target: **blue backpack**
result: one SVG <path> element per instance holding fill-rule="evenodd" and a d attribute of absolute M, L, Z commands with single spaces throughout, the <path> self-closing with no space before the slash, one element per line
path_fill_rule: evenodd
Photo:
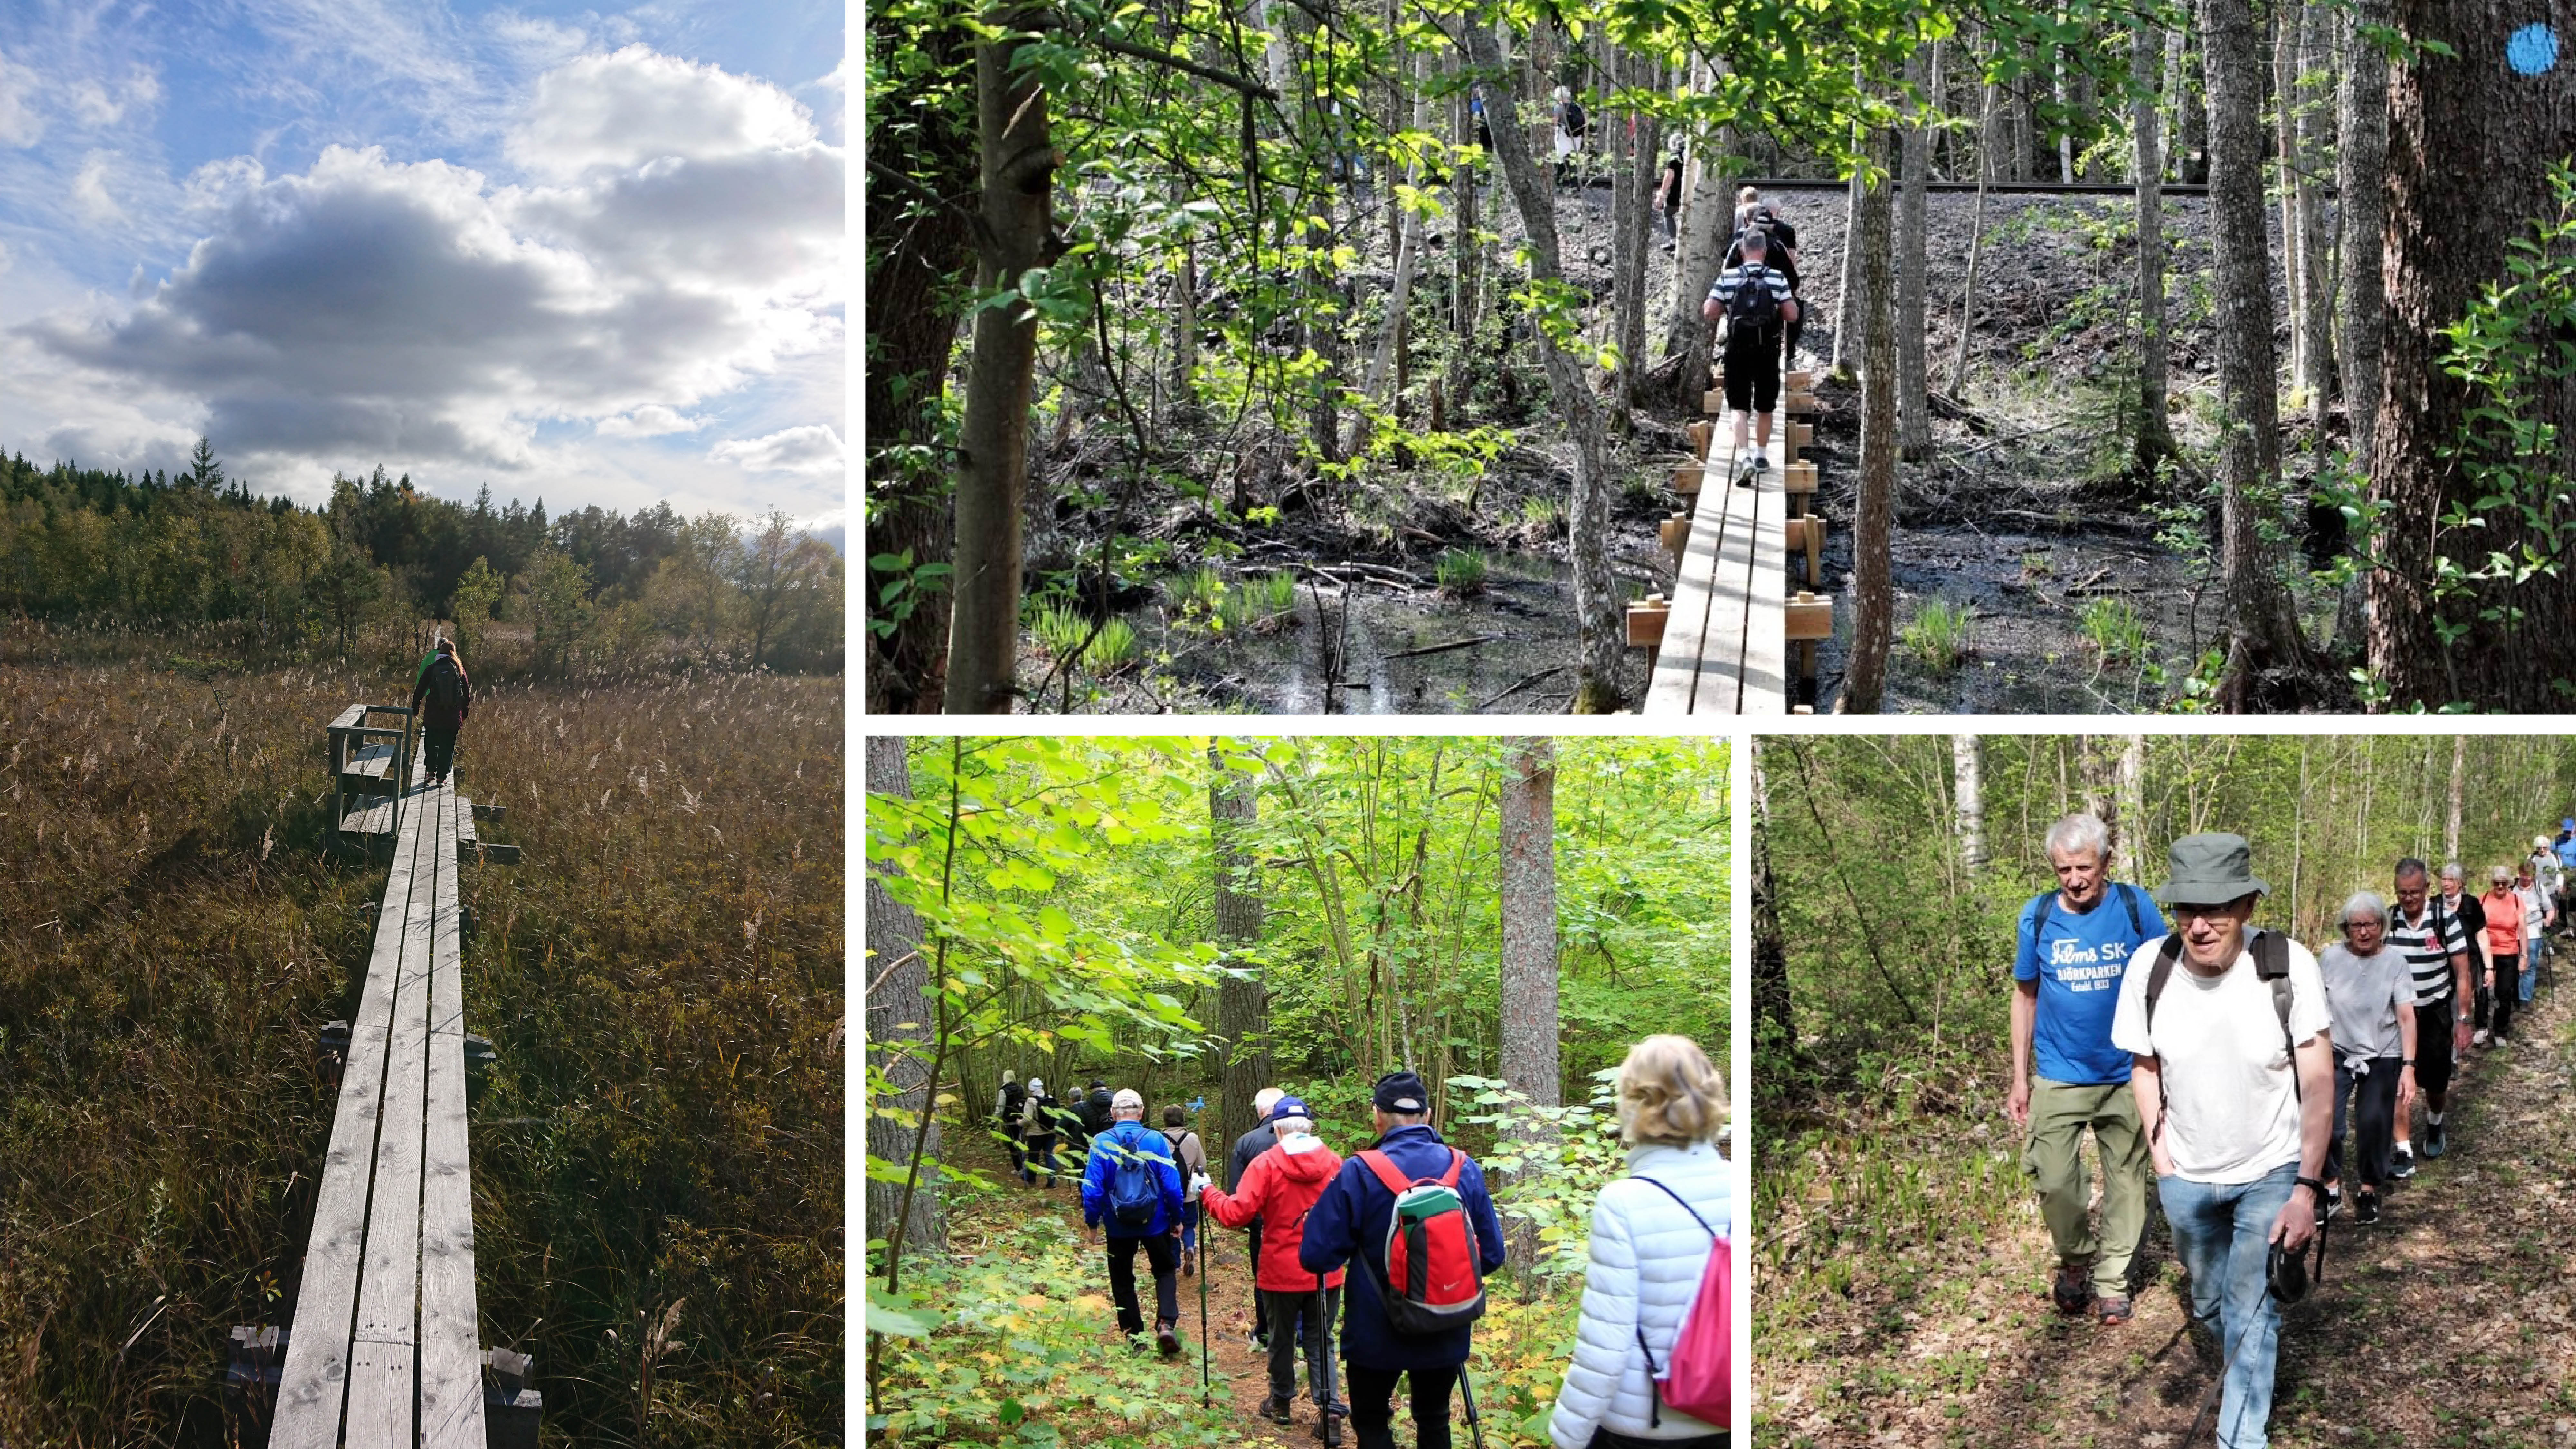
<path fill-rule="evenodd" d="M 1161 1204 L 1158 1179 L 1151 1166 L 1152 1158 L 1145 1152 L 1122 1141 L 1112 1141 L 1110 1145 L 1118 1156 L 1107 1186 L 1109 1216 L 1119 1226 L 1141 1232 L 1152 1222 Z"/>

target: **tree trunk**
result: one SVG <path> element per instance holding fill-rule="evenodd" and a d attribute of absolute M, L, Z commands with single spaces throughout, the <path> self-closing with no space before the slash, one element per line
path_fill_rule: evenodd
<path fill-rule="evenodd" d="M 2140 482 L 2152 482 L 2157 466 L 2173 449 L 2167 422 L 2167 344 L 2161 197 L 2162 164 L 2158 104 L 2151 87 L 2160 48 L 2158 29 L 2141 19 L 2131 37 L 2132 116 L 2138 249 L 2139 310 L 2141 319 L 2137 424 L 2132 462 Z"/>
<path fill-rule="evenodd" d="M 2208 177 L 2209 113 L 2207 101 L 2206 45 L 2189 25 L 2175 28 L 2178 39 L 2178 69 L 2182 79 L 2176 95 L 2176 173 L 2178 181 L 2193 185 L 2206 184 Z"/>
<path fill-rule="evenodd" d="M 1983 867 L 1987 858 L 1981 778 L 1981 753 L 1979 736 L 1959 733 L 1951 738 L 1952 752 L 1955 826 L 1960 862 L 1965 872 L 1972 875 Z"/>
<path fill-rule="evenodd" d="M 951 713 L 1009 713 L 1015 701 L 1022 561 L 1022 519 L 1037 321 L 1033 308 L 1017 304 L 976 309 L 964 412 L 955 514 L 955 591 L 944 705 Z M 1031 74 L 1013 63 L 1046 19 L 1044 5 L 1013 4 L 994 7 L 986 18 L 1003 32 L 1002 39 L 978 47 L 976 60 L 982 170 L 979 293 L 1011 285 L 1051 254 L 1051 184 L 1058 158 L 1051 145 L 1047 98 Z"/>
<path fill-rule="evenodd" d="M 1675 402 L 1687 412 L 1695 413 L 1711 383 L 1716 325 L 1703 319 L 1703 303 L 1720 270 L 1730 229 L 1724 220 L 1732 215 L 1728 182 L 1716 160 L 1729 153 L 1722 147 L 1713 155 L 1698 150 L 1686 164 L 1687 197 L 1678 224 L 1679 239 L 1666 347 L 1667 354 L 1688 353 L 1689 358 L 1680 369 Z M 1714 87 L 1719 70 L 1703 59 L 1698 74 L 1702 91 Z"/>
<path fill-rule="evenodd" d="M 2479 507 L 2486 490 L 2458 458 L 2466 412 L 2479 398 L 2441 366 L 2445 328 L 2459 322 L 2480 290 L 2502 279 L 2509 241 L 2530 237 L 2534 219 L 2558 215 L 2547 176 L 2576 130 L 2576 67 L 2564 57 L 2538 76 L 2524 76 L 2504 62 L 2513 33 L 2530 22 L 2530 6 L 2497 0 L 2400 0 L 2397 26 L 2408 43 L 2444 42 L 2460 59 L 2427 58 L 2400 71 L 2390 92 L 2383 386 L 2373 448 L 2372 497 L 2386 509 L 2379 535 L 2385 566 L 2370 576 L 2369 665 L 2400 705 L 2468 700 L 2488 709 L 2540 713 L 2568 707 L 2552 683 L 2576 677 L 2576 592 L 2562 575 L 2520 585 L 2478 582 L 2437 608 L 2431 589 L 2437 550 L 2473 568 L 2493 549 L 2510 556 L 2546 545 L 2508 510 Z M 2560 381 L 2517 401 L 2521 422 L 2556 427 L 2559 456 L 2534 460 L 2563 478 L 2576 471 L 2576 384 Z M 2522 618 L 2474 649 L 2446 647 L 2436 623 L 2469 628 L 2485 610 L 2521 609 Z M 2438 520 L 2453 508 L 2481 518 L 2475 533 L 2444 528 Z M 2563 531 L 2568 518 L 2562 503 L 2550 523 Z"/>
<path fill-rule="evenodd" d="M 1852 249 L 1862 256 L 1862 273 L 1871 302 L 1861 311 L 1863 404 L 1859 487 L 1854 530 L 1853 602 L 1855 626 L 1837 713 L 1873 713 L 1880 710 L 1887 655 L 1894 632 L 1891 563 L 1897 431 L 1894 320 L 1890 306 L 1891 200 L 1882 170 L 1880 184 L 1868 188 L 1860 206 L 1857 237 Z M 1892 159 L 1887 132 L 1871 137 L 1872 150 L 1882 165 Z"/>
<path fill-rule="evenodd" d="M 1511 740 L 1500 800 L 1499 906 L 1501 921 L 1499 968 L 1499 1056 L 1503 1079 L 1537 1106 L 1562 1106 L 1560 1077 L 1556 882 L 1553 848 L 1553 745 L 1546 736 Z M 1540 1248 L 1533 1225 L 1516 1221 L 1511 1230 L 1510 1254 L 1523 1265 L 1533 1262 Z M 1550 1134 L 1541 1123 L 1529 1119 L 1508 1128 L 1514 1136 L 1542 1138 Z M 1524 1284 L 1535 1284 L 1535 1275 L 1524 1275 Z"/>
<path fill-rule="evenodd" d="M 2462 814 L 2465 752 L 2465 736 L 2455 735 L 2448 784 L 2443 853 L 2446 861 L 2457 861 L 2459 854 L 2459 838 Z"/>
<path fill-rule="evenodd" d="M 1241 842 L 1240 833 L 1254 826 L 1258 819 L 1257 777 L 1226 767 L 1224 745 L 1209 745 L 1214 934 L 1217 944 L 1233 952 L 1260 942 L 1265 915 L 1257 869 Z M 1266 1033 L 1266 988 L 1260 980 L 1228 979 L 1219 983 L 1217 1008 L 1220 1046 L 1220 1121 L 1230 1133 L 1238 1135 L 1255 1124 L 1254 1096 L 1268 1083 L 1272 1068 Z M 1212 1158 L 1224 1150 L 1211 1142 Z"/>
<path fill-rule="evenodd" d="M 2368 473 L 2371 459 L 2372 425 L 2379 404 L 2383 317 L 2382 272 L 2388 73 L 2386 54 L 2360 29 L 2388 24 L 2390 0 L 2357 0 L 2357 8 L 2342 20 L 2348 42 L 2339 72 L 2337 170 L 2342 315 L 2340 360 L 2349 442 L 2356 469 Z"/>
<path fill-rule="evenodd" d="M 1828 368 L 1834 376 L 1848 379 L 1861 358 L 1859 348 L 1849 345 L 1846 339 L 1855 339 L 1867 304 L 1867 280 L 1860 262 L 1860 249 L 1857 244 L 1864 201 L 1863 176 L 1856 167 L 1848 185 L 1845 239 L 1840 290 L 1835 311 L 1833 345 Z"/>
<path fill-rule="evenodd" d="M 906 1164 L 914 1159 L 921 1120 L 931 1096 L 930 1061 L 936 1016 L 920 920 L 910 908 L 897 903 L 884 887 L 882 870 L 871 866 L 866 875 L 868 959 L 864 969 L 875 984 L 863 997 L 867 1058 L 902 1090 L 893 1099 L 872 1104 L 893 1111 L 868 1114 L 865 1131 L 867 1153 L 887 1163 Z M 936 1165 L 940 1158 L 940 1129 L 934 1118 L 927 1143 L 919 1144 L 922 1163 L 902 1241 L 905 1251 L 939 1251 L 945 1244 Z M 866 738 L 865 789 L 871 794 L 911 797 L 904 737 L 869 734 Z M 903 1183 L 869 1177 L 864 1192 L 867 1219 L 880 1235 L 902 1215 Z M 981 1109 L 980 1084 L 969 1083 L 963 1095 L 969 1113 Z"/>
<path fill-rule="evenodd" d="M 1751 984 L 1754 1016 L 1753 1043 L 1757 1079 L 1769 1090 L 1795 1079 L 1799 1055 L 1794 1023 L 1792 990 L 1786 964 L 1785 939 L 1779 920 L 1768 850 L 1770 815 L 1767 792 L 1766 751 L 1759 735 L 1751 739 L 1754 819 L 1751 834 Z"/>
<path fill-rule="evenodd" d="M 1579 361 L 1543 333 L 1535 339 L 1549 380 L 1552 399 L 1574 445 L 1574 483 L 1568 522 L 1575 601 L 1579 624 L 1579 682 L 1573 708 L 1579 713 L 1605 713 L 1621 708 L 1625 646 L 1620 604 L 1613 592 L 1607 556 L 1609 497 L 1611 488 L 1602 418 Z M 1516 124 L 1492 125 L 1498 159 L 1524 225 L 1533 281 L 1552 283 L 1562 278 L 1552 184 L 1532 159 L 1524 128 Z M 1471 64 L 1492 84 L 1509 79 L 1495 36 L 1489 25 L 1472 21 L 1460 27 Z"/>
<path fill-rule="evenodd" d="M 2143 792 L 2146 749 L 2144 735 L 2127 735 L 2118 766 L 2116 795 L 2117 823 L 2105 869 L 2135 881 L 2142 879 L 2146 864 L 2143 858 L 2145 817 Z"/>
<path fill-rule="evenodd" d="M 2214 249 L 2215 339 L 2221 398 L 2218 472 L 2223 498 L 2221 565 L 2229 617 L 2229 643 L 2218 697 L 2221 708 L 2240 713 L 2252 705 L 2255 676 L 2269 668 L 2304 666 L 2304 649 L 2292 608 L 2259 525 L 2265 513 L 2278 513 L 2277 379 L 2269 271 L 2262 248 L 2229 246 Z M 2248 0 L 2205 0 L 2212 129 L 2211 209 L 2213 235 L 2244 237 L 2263 236 L 2260 38 Z"/>
<path fill-rule="evenodd" d="M 2314 454 L 2323 460 L 2330 396 L 2333 388 L 2331 334 L 2334 292 L 2328 263 L 2332 255 L 2319 176 L 2324 166 L 2326 113 L 2304 81 L 2330 63 L 2326 51 L 2329 22 L 2323 7 L 2314 0 L 2304 0 L 2297 11 L 2301 82 L 2291 94 L 2297 105 L 2298 158 L 2295 170 L 2297 246 L 2301 259 L 2303 320 L 2300 382 L 2308 395 Z"/>
<path fill-rule="evenodd" d="M 1933 442 L 1926 371 L 1926 184 L 1929 179 L 1929 133 L 1922 124 L 1922 102 L 1908 104 L 1913 123 L 1903 130 L 1903 189 L 1898 204 L 1898 236 L 1900 317 L 1897 325 L 1900 456 L 1907 462 L 1921 462 L 1931 457 Z M 1920 47 L 1906 61 L 1905 72 L 1909 87 L 1921 86 L 1925 59 Z"/>
<path fill-rule="evenodd" d="M 1618 422 L 1622 437 L 1632 431 L 1631 412 L 1644 401 L 1642 382 L 1648 367 L 1646 304 L 1648 261 L 1655 252 L 1652 201 L 1662 175 L 1662 123 L 1652 115 L 1636 115 L 1628 173 L 1631 178 L 1623 208 L 1626 218 L 1623 226 L 1630 238 L 1618 272 L 1616 340 L 1620 355 Z M 1646 88 L 1662 89 L 1659 68 L 1641 58 L 1631 57 L 1632 82 Z"/>
<path fill-rule="evenodd" d="M 1988 192 L 1995 175 L 1994 149 L 1986 141 L 1994 134 L 1999 88 L 1989 81 L 1983 87 L 1978 154 L 1978 187 L 1973 215 L 1971 239 L 1961 297 L 1953 363 L 1947 391 L 1954 397 L 1962 397 L 1968 362 L 1969 339 L 1973 323 L 1977 276 L 1981 258 Z M 1993 58 L 1998 63 L 2002 54 L 1998 41 Z"/>
<path fill-rule="evenodd" d="M 971 219 L 962 208 L 939 199 L 966 194 L 975 182 L 976 139 L 947 106 L 923 104 L 899 89 L 876 96 L 878 105 L 913 115 L 918 126 L 900 170 L 926 181 L 927 197 L 871 176 L 865 188 L 867 280 L 865 304 L 865 485 L 868 497 L 863 558 L 911 556 L 914 566 L 946 564 L 951 552 L 952 516 L 946 467 L 911 463 L 912 449 L 941 442 L 939 408 L 975 256 Z M 949 591 L 942 587 L 902 594 L 910 610 L 892 623 L 889 635 L 865 630 L 868 713 L 935 712 L 939 707 L 949 627 Z M 944 73 L 963 49 L 966 31 L 941 25 L 902 39 L 922 48 L 925 74 Z M 865 586 L 872 619 L 892 574 L 870 568 Z M 878 15 L 870 19 L 880 46 L 896 37 L 899 27 Z"/>
<path fill-rule="evenodd" d="M 2301 166 L 2295 117 L 2299 43 L 2298 0 L 2272 0 L 2265 13 L 2271 27 L 2269 32 L 2277 181 L 2277 204 L 2280 218 L 2279 251 L 2290 331 L 2289 376 L 2294 380 L 2303 375 L 2306 278 L 2303 271 L 2306 258 L 2300 244 L 2297 173 Z"/>
<path fill-rule="evenodd" d="M 2067 119 L 2070 98 L 2067 86 L 2068 65 L 2065 45 L 2060 42 L 2052 42 L 2050 72 L 2051 95 L 2056 111 L 2058 178 L 2061 184 L 2071 184 L 2075 179 L 2071 131 Z M 2055 12 L 2056 23 L 2061 27 L 2067 25 L 2065 0 L 2059 0 Z"/>

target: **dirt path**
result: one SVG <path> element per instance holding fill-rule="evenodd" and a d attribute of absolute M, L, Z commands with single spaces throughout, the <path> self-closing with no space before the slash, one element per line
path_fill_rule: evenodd
<path fill-rule="evenodd" d="M 2543 993 L 2511 1048 L 2476 1054 L 2455 1097 L 2450 1153 L 2395 1188 L 2377 1226 L 2335 1220 L 2323 1284 L 2285 1320 L 2270 1439 L 2276 1446 L 2576 1446 L 2576 1113 L 2569 1110 L 2576 1030 L 2564 989 Z M 1965 1272 L 1923 1290 L 1912 1307 L 1858 1305 L 1845 1321 L 1817 1326 L 1819 1342 L 1799 1363 L 1765 1358 L 1756 1344 L 1761 1445 L 2128 1445 L 2181 1449 L 2208 1385 L 2182 1335 L 2181 1282 L 2159 1219 L 2144 1255 L 2148 1285 L 2131 1324 L 2112 1330 L 2056 1317 L 2042 1294 L 2052 1253 L 2034 1211 Z"/>

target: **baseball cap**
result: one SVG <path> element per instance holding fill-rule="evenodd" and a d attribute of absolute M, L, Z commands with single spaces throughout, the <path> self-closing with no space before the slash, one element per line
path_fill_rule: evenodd
<path fill-rule="evenodd" d="M 1417 1114 L 1429 1111 L 1430 1094 L 1419 1076 L 1410 1070 L 1397 1070 L 1379 1079 L 1373 1087 L 1373 1101 L 1376 1109 L 1391 1113 Z"/>
<path fill-rule="evenodd" d="M 1283 1096 L 1274 1104 L 1267 1118 L 1272 1121 L 1293 1117 L 1311 1120 L 1313 1115 L 1302 1100 L 1293 1096 Z"/>

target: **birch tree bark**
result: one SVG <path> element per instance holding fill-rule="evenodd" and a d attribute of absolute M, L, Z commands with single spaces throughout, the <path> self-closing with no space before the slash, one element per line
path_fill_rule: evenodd
<path fill-rule="evenodd" d="M 2134 152 L 2140 327 L 2138 418 L 2132 464 L 2141 481 L 2151 480 L 2159 463 L 2173 451 L 2167 419 L 2167 373 L 2168 365 L 2161 200 L 2162 166 L 2159 107 L 2151 85 L 2161 49 L 2158 32 L 2152 24 L 2142 19 L 2131 34 L 2132 125 Z"/>
<path fill-rule="evenodd" d="M 1983 867 L 1987 858 L 1981 776 L 1981 741 L 1973 734 L 1952 735 L 1953 790 L 1956 837 L 1961 865 L 1971 876 Z"/>
<path fill-rule="evenodd" d="M 1878 178 L 1863 197 L 1854 249 L 1862 258 L 1862 271 L 1871 300 L 1859 314 L 1864 334 L 1862 356 L 1863 408 L 1859 489 L 1854 528 L 1854 631 L 1844 685 L 1836 706 L 1836 713 L 1875 713 L 1881 708 L 1887 654 L 1893 637 L 1892 541 L 1894 476 L 1897 447 L 1894 320 L 1890 306 L 1891 212 L 1887 164 L 1893 160 L 1887 132 L 1872 136 L 1871 151 Z"/>

